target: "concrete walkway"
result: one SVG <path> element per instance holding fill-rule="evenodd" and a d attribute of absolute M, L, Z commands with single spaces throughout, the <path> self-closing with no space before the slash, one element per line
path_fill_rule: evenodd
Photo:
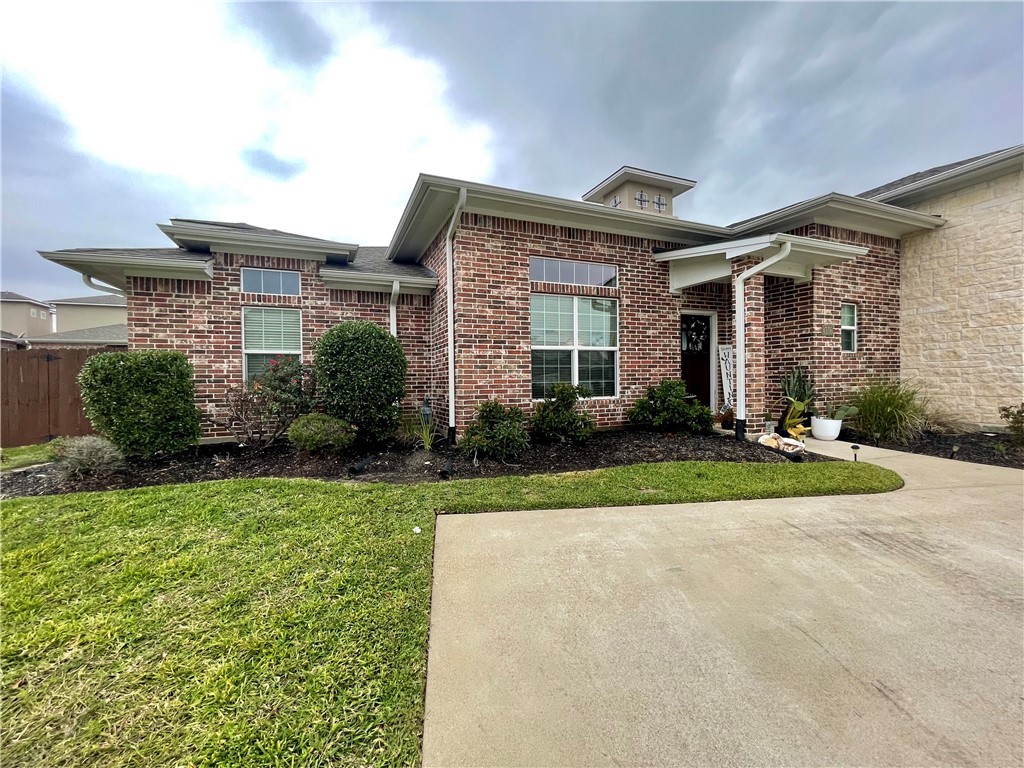
<path fill-rule="evenodd" d="M 1020 765 L 1024 762 L 1022 530 L 1023 472 L 865 448 L 859 458 L 888 466 L 905 476 L 906 488 L 886 495 L 579 510 L 447 516 L 438 519 L 424 737 L 424 766 L 931 765 Z M 843 454 L 847 443 L 809 447 Z"/>

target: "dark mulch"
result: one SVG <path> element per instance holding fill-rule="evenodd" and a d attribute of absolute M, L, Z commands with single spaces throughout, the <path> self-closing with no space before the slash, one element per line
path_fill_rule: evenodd
<path fill-rule="evenodd" d="M 1011 435 L 1003 433 L 985 433 L 981 432 L 955 433 L 927 432 L 919 438 L 906 445 L 890 442 L 881 442 L 878 447 L 974 463 L 1020 469 L 1024 468 L 1024 446 L 1016 442 Z M 851 430 L 843 429 L 839 439 L 866 445 L 877 445 L 873 439 L 859 434 Z"/>
<path fill-rule="evenodd" d="M 266 478 L 306 478 L 407 483 L 439 480 L 439 472 L 452 460 L 455 478 L 473 478 L 577 471 L 633 464 L 679 461 L 713 461 L 769 463 L 785 463 L 790 460 L 763 447 L 724 436 L 690 437 L 629 431 L 601 431 L 582 446 L 536 445 L 512 464 L 483 459 L 476 464 L 444 446 L 430 453 L 397 448 L 376 455 L 368 470 L 352 476 L 348 469 L 367 457 L 367 453 L 338 457 L 305 455 L 282 443 L 262 450 L 244 449 L 232 444 L 206 445 L 176 456 L 149 460 L 131 460 L 123 471 L 106 478 L 93 478 L 63 484 L 52 464 L 8 473 L 1 478 L 3 497 L 34 496 L 83 491 L 112 490 L 155 485 L 227 479 Z M 805 461 L 829 460 L 818 455 L 805 454 Z"/>

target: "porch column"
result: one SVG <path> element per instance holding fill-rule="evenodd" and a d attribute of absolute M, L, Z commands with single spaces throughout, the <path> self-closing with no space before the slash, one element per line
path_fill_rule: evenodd
<path fill-rule="evenodd" d="M 748 278 L 744 287 L 745 317 L 745 347 L 746 429 L 748 433 L 758 433 L 763 431 L 764 422 L 763 413 L 767 405 L 767 398 L 765 335 L 764 274 L 760 273 Z M 736 258 L 731 265 L 731 273 L 733 278 L 760 262 L 761 258 Z M 734 315 L 734 339 L 735 337 L 735 324 L 737 320 Z"/>

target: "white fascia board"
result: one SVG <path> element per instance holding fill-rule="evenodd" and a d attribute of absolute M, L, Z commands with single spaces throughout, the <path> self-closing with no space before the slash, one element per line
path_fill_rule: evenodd
<path fill-rule="evenodd" d="M 461 187 L 467 190 L 466 211 L 568 227 L 606 232 L 670 242 L 699 242 L 731 235 L 733 231 L 728 228 L 654 215 L 609 208 L 599 204 L 583 202 L 492 186 L 420 174 L 387 252 L 387 259 L 395 260 L 416 225 L 427 226 L 431 240 L 447 219 L 442 215 L 431 215 L 430 196 L 443 195 L 452 204 L 445 207 L 450 216 Z M 422 242 L 427 234 L 416 238 Z"/>
<path fill-rule="evenodd" d="M 53 304 L 36 300 L 26 297 L 22 298 L 16 299 L 4 299 L 2 300 L 4 304 L 24 303 L 31 304 L 45 308 L 52 311 L 55 308 Z"/>
<path fill-rule="evenodd" d="M 160 277 L 178 279 L 211 280 L 213 275 L 213 257 L 202 261 L 193 259 L 171 259 L 163 257 L 121 256 L 80 253 L 46 252 L 39 251 L 41 257 L 80 273 L 100 279 L 116 287 L 124 287 L 126 276 Z M 120 280 L 120 284 L 109 282 L 111 278 Z"/>
<path fill-rule="evenodd" d="M 943 218 L 913 211 L 888 204 L 837 193 L 830 193 L 758 217 L 731 225 L 730 229 L 733 234 L 741 234 L 767 228 L 780 229 L 792 228 L 817 221 L 837 226 L 849 226 L 856 229 L 868 226 L 891 237 L 899 237 L 909 232 L 937 228 L 946 222 Z"/>
<path fill-rule="evenodd" d="M 112 308 L 124 309 L 127 306 L 123 303 L 109 303 L 87 302 L 80 302 L 57 300 L 55 300 L 51 303 L 55 306 L 78 306 L 89 307 Z"/>
<path fill-rule="evenodd" d="M 966 185 L 980 181 L 982 177 L 995 176 L 1004 170 L 1009 171 L 1021 168 L 1021 162 L 1024 157 L 1024 145 L 1018 145 L 993 155 L 905 185 L 866 199 L 882 202 L 908 198 L 924 198 L 933 190 L 940 190 L 957 186 L 956 182 L 961 181 Z"/>
<path fill-rule="evenodd" d="M 179 247 L 187 248 L 187 244 L 202 244 L 213 250 L 231 253 L 238 249 L 242 252 L 257 255 L 281 256 L 310 259 L 323 262 L 328 254 L 344 255 L 350 262 L 358 248 L 358 244 L 328 241 L 312 242 L 302 238 L 293 238 L 277 236 L 269 237 L 253 233 L 234 232 L 217 227 L 192 226 L 177 224 L 157 224 L 158 228 Z"/>
<path fill-rule="evenodd" d="M 437 287 L 437 278 L 407 277 L 397 277 L 393 275 L 375 275 L 360 273 L 349 273 L 342 269 L 322 269 L 320 271 L 320 276 L 328 288 L 344 290 L 353 290 L 391 293 L 395 282 L 399 283 L 399 294 L 412 294 L 429 295 Z"/>

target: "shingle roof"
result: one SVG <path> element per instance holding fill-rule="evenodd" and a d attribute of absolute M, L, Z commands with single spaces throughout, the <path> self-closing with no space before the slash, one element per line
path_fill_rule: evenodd
<path fill-rule="evenodd" d="M 127 344 L 127 324 L 113 324 L 55 333 L 32 337 L 30 341 L 34 344 L 43 344 L 47 342 L 73 343 L 77 342 L 103 344 Z"/>
<path fill-rule="evenodd" d="M 0 339 L 5 340 L 24 341 L 24 337 L 21 335 L 13 333 L 8 331 L 0 330 Z"/>
<path fill-rule="evenodd" d="M 870 199 L 905 186 L 922 181 L 930 177 L 953 170 L 960 167 L 1006 151 L 1006 149 L 998 150 L 914 173 L 900 178 L 877 187 L 858 194 L 857 197 Z"/>
<path fill-rule="evenodd" d="M 46 302 L 38 300 L 10 291 L 0 291 L 0 301 L 8 301 L 17 302 L 15 301 L 28 302 L 42 305 L 46 305 Z"/>
<path fill-rule="evenodd" d="M 73 249 L 63 249 L 55 253 L 67 253 L 72 254 L 77 253 L 121 257 L 148 256 L 170 258 L 203 262 L 209 261 L 212 257 L 208 254 L 191 252 L 181 248 L 75 248 Z"/>
<path fill-rule="evenodd" d="M 53 304 L 72 304 L 85 305 L 116 306 L 121 307 L 126 306 L 126 298 L 122 296 L 118 296 L 109 294 L 103 295 L 93 295 L 87 296 L 56 299 L 49 300 Z"/>
<path fill-rule="evenodd" d="M 336 268 L 360 274 L 393 276 L 398 278 L 409 277 L 435 278 L 436 274 L 428 268 L 419 264 L 397 263 L 386 258 L 388 248 L 384 246 L 378 247 L 359 247 L 353 260 L 349 264 Z"/>
<path fill-rule="evenodd" d="M 223 222 L 207 220 L 173 218 L 169 220 L 173 223 L 178 222 L 225 229 L 243 233 L 256 234 L 265 237 L 276 238 L 299 239 L 319 243 L 336 243 L 336 241 L 296 234 L 274 229 L 259 227 L 242 222 Z"/>

